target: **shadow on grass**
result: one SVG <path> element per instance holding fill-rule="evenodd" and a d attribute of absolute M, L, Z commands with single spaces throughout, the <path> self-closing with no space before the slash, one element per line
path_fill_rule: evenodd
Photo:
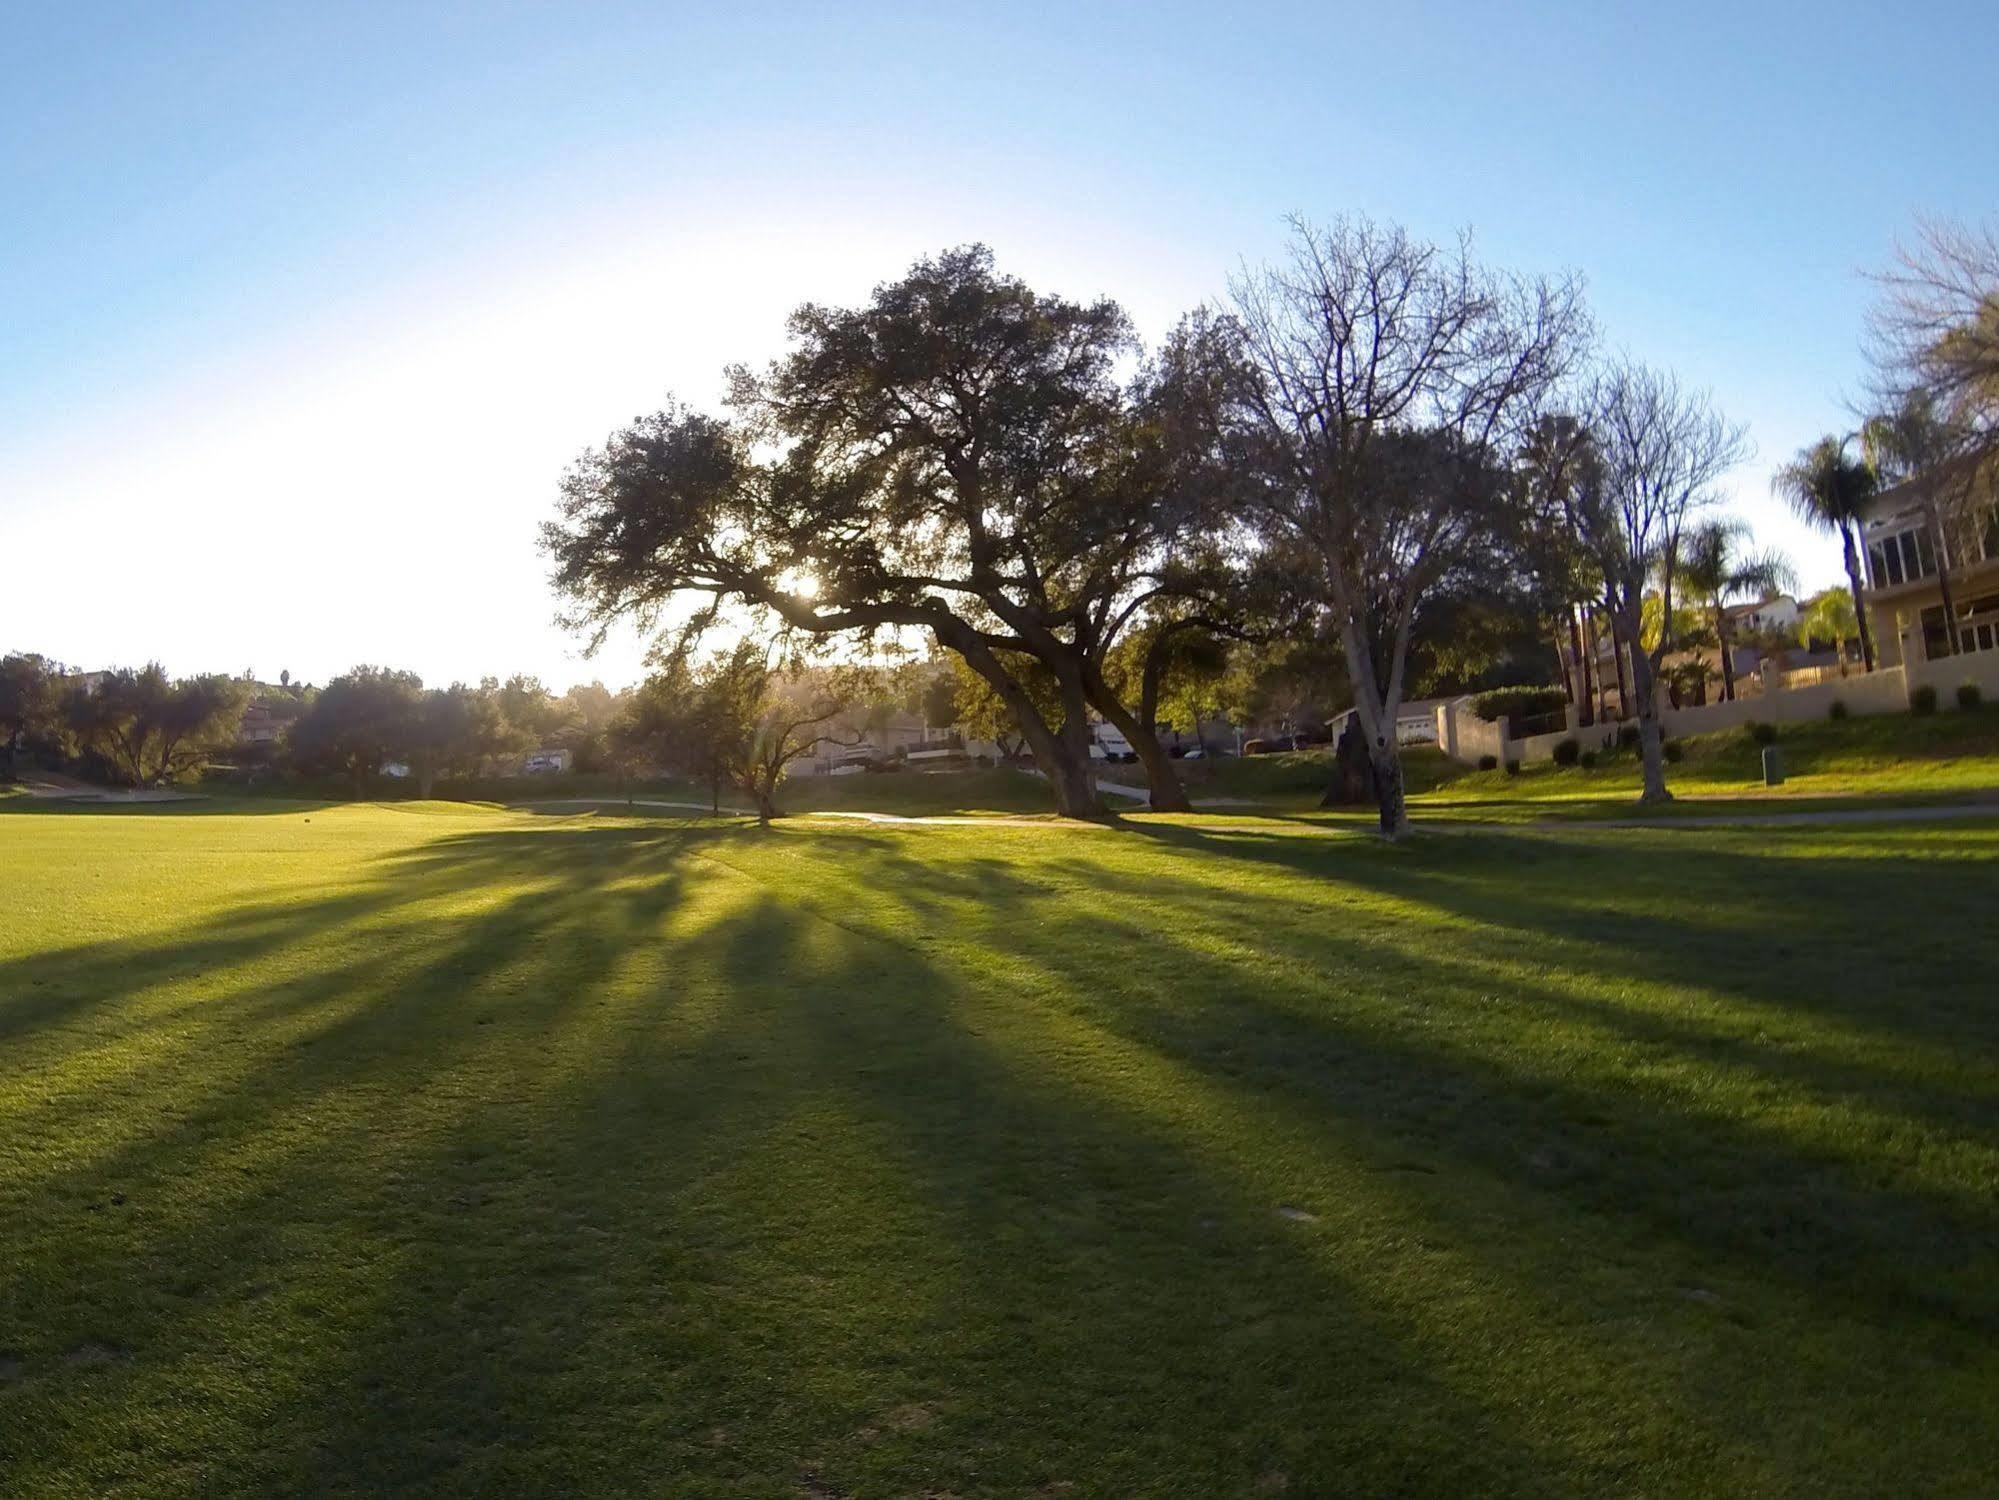
<path fill-rule="evenodd" d="M 1911 1178 L 1892 1139 L 1818 1139 L 1630 1065 L 1670 1062 L 1924 1118 L 1939 1143 L 1992 1141 L 1992 1095 L 1935 1089 L 1897 1041 L 1959 1054 L 1995 1040 L 1983 1007 L 1915 1004 L 1958 969 L 1917 959 L 1895 998 L 1828 983 L 1856 963 L 1822 947 L 1864 899 L 1875 920 L 1937 918 L 1918 854 L 1830 862 L 1802 892 L 1797 861 L 1742 845 L 1619 852 L 1471 835 L 1424 850 L 1144 825 L 1144 838 L 1041 856 L 862 831 L 604 823 L 454 833 L 381 860 L 359 886 L 301 903 L 248 902 L 174 938 L 98 944 L 1 964 L 8 1347 L 24 1376 L 0 1387 L 0 1453 L 31 1486 L 97 1488 L 178 1479 L 213 1492 L 433 1490 L 711 1494 L 1050 1493 L 1443 1492 L 1592 1493 L 1658 1478 L 1796 1482 L 1841 1414 L 1864 1430 L 1881 1385 L 1918 1358 L 1955 1362 L 1993 1325 L 1992 1210 Z M 1747 1031 L 1708 1035 L 1694 1016 L 1596 998 L 1569 973 L 1689 986 L 1777 1012 Z M 1761 1324 L 1784 1343 L 1812 1419 L 1745 1400 L 1737 1371 Z M 1577 1306 L 1556 1288 L 1609 1266 L 1655 1286 L 1657 1303 Z M 1660 920 L 1644 904 L 1706 883 L 1747 907 Z M 1840 1388 L 1834 1371 L 1873 1328 L 1893 1331 L 1897 1356 Z M 1829 1296 L 1844 1310 L 1823 1348 L 1789 1326 Z M 1879 1065 L 1843 1049 L 1848 1028 L 1888 1049 Z"/>

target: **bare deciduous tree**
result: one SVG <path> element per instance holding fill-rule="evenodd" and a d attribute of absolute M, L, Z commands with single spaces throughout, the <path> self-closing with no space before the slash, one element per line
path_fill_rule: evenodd
<path fill-rule="evenodd" d="M 1936 431 L 1954 436 L 1952 457 L 1985 472 L 1988 481 L 1999 464 L 1999 225 L 1970 226 L 1942 221 L 1924 221 L 1915 244 L 1900 247 L 1894 267 L 1874 277 L 1883 294 L 1869 321 L 1872 349 L 1889 411 L 1905 408 L 1911 400 L 1934 417 Z"/>
<path fill-rule="evenodd" d="M 1588 341 L 1589 327 L 1577 278 L 1527 278 L 1491 272 L 1473 261 L 1468 240 L 1443 248 L 1359 217 L 1321 228 L 1295 219 L 1289 262 L 1240 275 L 1231 288 L 1251 367 L 1238 401 L 1248 459 L 1265 480 L 1258 502 L 1273 530 L 1312 553 L 1347 656 L 1359 719 L 1369 742 L 1382 832 L 1393 838 L 1408 824 L 1396 732 L 1412 626 L 1421 595 L 1486 538 L 1518 492 L 1506 472 L 1508 459 L 1549 389 L 1567 373 Z"/>
<path fill-rule="evenodd" d="M 1644 802 L 1668 801 L 1656 687 L 1664 658 L 1676 648 L 1675 609 L 1688 536 L 1694 524 L 1717 501 L 1716 482 L 1750 454 L 1745 429 L 1727 422 L 1703 392 L 1684 390 L 1671 374 L 1626 361 L 1611 365 L 1594 380 L 1585 401 L 1586 418 L 1578 433 L 1575 525 L 1605 580 L 1607 601 L 1631 647 L 1632 686 L 1640 732 Z M 1647 648 L 1642 627 L 1648 582 L 1658 588 L 1658 631 Z"/>

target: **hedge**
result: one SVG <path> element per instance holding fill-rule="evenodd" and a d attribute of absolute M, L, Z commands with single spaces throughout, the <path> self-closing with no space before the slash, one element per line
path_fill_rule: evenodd
<path fill-rule="evenodd" d="M 1503 717 L 1520 720 L 1558 712 L 1566 706 L 1568 699 L 1564 690 L 1556 686 L 1516 686 L 1494 689 L 1475 695 L 1471 701 L 1472 710 L 1480 718 L 1489 722 L 1497 722 Z"/>

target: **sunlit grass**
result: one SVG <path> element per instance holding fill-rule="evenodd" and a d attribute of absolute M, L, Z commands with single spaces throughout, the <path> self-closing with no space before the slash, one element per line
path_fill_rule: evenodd
<path fill-rule="evenodd" d="M 31 1495 L 357 1492 L 988 1495 L 1978 1493 L 1999 1460 L 1999 1023 L 1990 1000 L 1999 827 L 1459 832 L 1399 845 L 1281 818 L 1136 818 L 1118 829 L 780 826 L 438 806 L 269 805 L 0 815 L 0 1456 L 0 1487 Z"/>
<path fill-rule="evenodd" d="M 1776 734 L 1785 778 L 1777 787 L 1763 785 L 1760 746 L 1743 728 L 1685 739 L 1683 759 L 1666 767 L 1676 802 L 1643 815 L 1668 817 L 1944 803 L 1999 795 L 1999 707 L 1919 716 L 1896 714 L 1782 725 Z M 1434 749 L 1414 748 L 1404 755 L 1413 818 L 1504 820 L 1635 816 L 1641 776 L 1635 752 L 1602 747 L 1603 731 L 1585 731 L 1577 739 L 1599 757 L 1594 767 L 1530 761 L 1511 774 L 1502 769 L 1482 771 L 1452 763 Z M 1245 799 L 1258 805 L 1297 811 L 1314 809 L 1331 772 L 1325 753 L 1295 752 L 1196 765 L 1194 797 Z"/>

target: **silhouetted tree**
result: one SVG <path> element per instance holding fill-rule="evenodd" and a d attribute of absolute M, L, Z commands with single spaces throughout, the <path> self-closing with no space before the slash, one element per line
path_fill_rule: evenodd
<path fill-rule="evenodd" d="M 1102 813 L 1089 758 L 1090 710 L 1133 722 L 1101 676 L 1102 659 L 1181 534 L 1212 470 L 1185 457 L 1184 440 L 1213 441 L 1214 425 L 1181 419 L 1227 339 L 1193 326 L 1127 385 L 1116 376 L 1134 346 L 1124 313 L 1112 302 L 1067 302 L 997 274 L 983 246 L 926 259 L 857 309 L 804 306 L 791 318 L 792 351 L 761 373 L 732 372 L 733 425 L 675 406 L 638 422 L 580 460 L 565 481 L 561 518 L 544 530 L 558 588 L 575 604 L 573 623 L 601 632 L 619 618 L 653 628 L 674 601 L 697 600 L 679 633 L 691 640 L 738 606 L 807 635 L 924 632 L 961 658 L 1004 704 L 1052 781 L 1059 810 L 1080 817 Z M 1147 760 L 1156 805 L 1185 805 L 1170 766 L 1155 750 Z M 1055 682 L 1053 704 L 1036 700 L 1013 668 L 1028 660 Z"/>

